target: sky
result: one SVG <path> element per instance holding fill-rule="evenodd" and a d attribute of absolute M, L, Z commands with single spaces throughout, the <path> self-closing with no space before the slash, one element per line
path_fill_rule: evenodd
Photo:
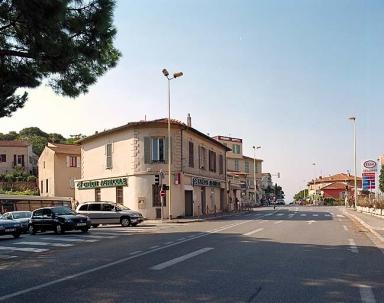
<path fill-rule="evenodd" d="M 132 121 L 161 118 L 168 116 L 167 99 L 167 81 L 160 71 L 165 67 L 171 72 L 182 71 L 185 75 L 171 82 L 171 117 L 186 122 L 187 113 L 191 114 L 193 127 L 212 136 L 221 135 L 243 138 L 245 155 L 253 156 L 252 145 L 261 146 L 257 151 L 257 157 L 263 159 L 263 171 L 275 175 L 280 172 L 280 180 L 275 176 L 273 180 L 282 186 L 289 199 L 315 176 L 353 171 L 353 126 L 347 117 L 356 116 L 358 174 L 361 160 L 376 159 L 384 152 L 382 137 L 384 104 L 384 2 L 380 0 L 251 0 L 195 0 L 187 1 L 165 0 L 119 0 L 116 4 L 114 23 L 118 32 L 114 45 L 123 53 L 117 67 L 109 71 L 90 88 L 88 94 L 72 99 L 55 95 L 51 89 L 44 85 L 29 91 L 29 102 L 11 117 L 0 119 L 0 132 L 18 131 L 25 127 L 36 126 L 48 133 L 56 132 L 67 136 L 80 133 L 88 135 Z"/>

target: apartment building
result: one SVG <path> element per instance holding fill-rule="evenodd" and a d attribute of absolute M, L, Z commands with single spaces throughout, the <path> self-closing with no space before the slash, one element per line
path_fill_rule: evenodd
<path fill-rule="evenodd" d="M 80 162 L 80 146 L 76 145 L 64 144 L 48 143 L 45 147 L 38 161 L 38 176 L 39 182 L 40 196 L 49 197 L 75 197 L 75 185 L 74 180 L 79 179 L 81 175 Z"/>
<path fill-rule="evenodd" d="M 36 174 L 37 162 L 37 156 L 33 153 L 31 144 L 27 142 L 23 141 L 18 141 L 0 141 L 0 174 L 5 174 L 14 171 L 18 167 L 22 169 L 31 174 Z"/>
<path fill-rule="evenodd" d="M 227 153 L 227 175 L 229 199 L 232 209 L 238 209 L 239 203 L 250 203 L 259 202 L 262 197 L 261 181 L 262 173 L 262 160 L 253 158 L 243 155 L 243 140 L 239 138 L 235 138 L 224 136 L 217 136 L 213 138 L 230 149 Z M 254 171 L 256 175 L 256 189 L 254 183 Z"/>
<path fill-rule="evenodd" d="M 155 182 L 155 176 L 164 173 L 163 184 L 168 185 L 168 155 L 167 118 L 158 120 L 133 122 L 92 135 L 78 142 L 81 146 L 81 178 L 76 181 L 75 197 L 78 202 L 93 201 L 110 201 L 123 204 L 131 209 L 139 211 L 147 218 L 161 218 L 160 186 Z M 226 153 L 229 149 L 224 145 L 192 127 L 190 118 L 186 124 L 171 119 L 171 205 L 169 205 L 169 191 L 167 191 L 163 211 L 164 217 L 190 216 L 223 211 L 226 207 Z"/>

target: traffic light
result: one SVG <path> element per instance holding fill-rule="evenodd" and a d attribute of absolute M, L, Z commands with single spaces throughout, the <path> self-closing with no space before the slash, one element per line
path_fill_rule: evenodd
<path fill-rule="evenodd" d="M 155 184 L 159 184 L 159 176 L 157 173 L 155 176 Z"/>
<path fill-rule="evenodd" d="M 169 190 L 169 186 L 165 184 L 162 185 L 162 190 Z"/>

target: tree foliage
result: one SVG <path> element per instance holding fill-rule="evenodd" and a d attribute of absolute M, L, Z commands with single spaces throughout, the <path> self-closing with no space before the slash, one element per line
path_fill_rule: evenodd
<path fill-rule="evenodd" d="M 114 0 L 1 0 L 0 6 L 0 117 L 9 116 L 24 105 L 28 97 L 26 92 L 19 94 L 16 90 L 20 88 L 34 88 L 40 85 L 43 80 L 47 79 L 49 84 L 57 94 L 72 97 L 88 92 L 88 87 L 96 82 L 97 78 L 104 74 L 107 70 L 115 66 L 120 56 L 119 52 L 113 45 L 113 41 L 116 31 L 112 23 L 113 18 Z"/>
<path fill-rule="evenodd" d="M 296 194 L 295 193 L 294 200 L 297 201 L 302 200 L 306 198 L 307 196 L 308 198 L 308 189 L 304 189 L 302 190 Z"/>
<path fill-rule="evenodd" d="M 381 192 L 384 192 L 384 166 L 382 166 L 380 171 L 379 180 L 379 188 Z"/>

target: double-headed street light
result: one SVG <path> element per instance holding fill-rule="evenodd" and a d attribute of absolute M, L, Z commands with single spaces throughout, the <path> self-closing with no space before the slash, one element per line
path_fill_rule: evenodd
<path fill-rule="evenodd" d="M 354 207 L 356 210 L 357 202 L 357 173 L 356 154 L 356 117 L 352 116 L 354 117 L 349 117 L 349 120 L 353 121 L 353 126 L 354 130 L 353 132 L 354 140 L 353 138 L 354 145 L 353 149 L 354 159 Z"/>
<path fill-rule="evenodd" d="M 173 219 L 172 218 L 171 207 L 171 187 L 172 183 L 171 174 L 171 141 L 170 120 L 170 81 L 179 77 L 183 76 L 183 73 L 181 72 L 174 73 L 172 77 L 169 76 L 169 72 L 164 68 L 162 71 L 163 75 L 167 78 L 168 82 L 168 176 L 169 196 L 169 203 L 168 201 L 169 209 L 169 220 Z"/>
<path fill-rule="evenodd" d="M 254 170 L 253 168 L 254 176 L 254 195 L 255 203 L 257 202 L 256 199 L 256 150 L 261 148 L 261 146 L 256 146 L 258 147 L 253 146 L 254 152 Z"/>

